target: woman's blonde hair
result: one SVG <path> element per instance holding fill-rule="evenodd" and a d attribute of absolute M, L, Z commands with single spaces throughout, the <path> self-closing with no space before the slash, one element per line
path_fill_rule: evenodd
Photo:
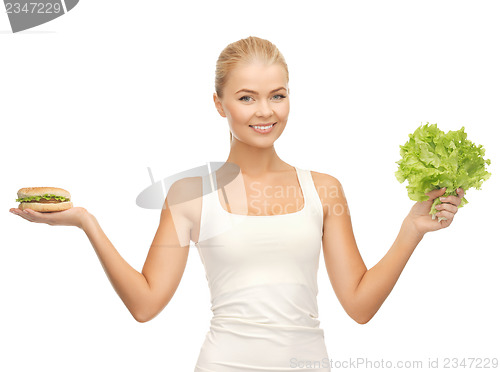
<path fill-rule="evenodd" d="M 287 84 L 289 80 L 288 68 L 286 63 L 284 57 L 275 45 L 269 41 L 255 36 L 250 36 L 245 39 L 241 39 L 226 46 L 220 54 L 216 63 L 215 84 L 215 91 L 221 100 L 223 96 L 223 89 L 227 81 L 229 73 L 240 63 L 250 63 L 257 60 L 269 64 L 279 63 L 285 70 Z M 232 134 L 230 130 L 230 144 L 232 141 Z"/>

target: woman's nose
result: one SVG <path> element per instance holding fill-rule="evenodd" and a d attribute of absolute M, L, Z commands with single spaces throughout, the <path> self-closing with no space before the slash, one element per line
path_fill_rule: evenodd
<path fill-rule="evenodd" d="M 266 117 L 271 116 L 273 112 L 269 102 L 265 101 L 264 101 L 259 104 L 257 112 L 257 116 L 261 116 Z"/>

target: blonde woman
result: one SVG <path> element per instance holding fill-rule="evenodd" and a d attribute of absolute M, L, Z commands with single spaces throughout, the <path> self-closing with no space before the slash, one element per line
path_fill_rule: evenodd
<path fill-rule="evenodd" d="M 464 192 L 457 190 L 459 197 L 449 196 L 442 201 L 438 215 L 447 218 L 439 222 L 428 215 L 432 201 L 444 193 L 445 189 L 429 192 L 429 201 L 415 203 L 402 223 L 400 231 L 388 253 L 373 268 L 367 270 L 356 245 L 346 199 L 340 182 L 334 176 L 291 166 L 278 156 L 273 145 L 285 129 L 290 108 L 287 65 L 283 56 L 273 43 L 257 37 L 249 37 L 228 45 L 219 56 L 216 67 L 214 102 L 218 113 L 228 120 L 230 132 L 230 151 L 226 163 L 208 177 L 192 177 L 176 182 L 169 190 L 158 228 L 141 273 L 132 268 L 118 253 L 100 227 L 95 217 L 85 209 L 76 207 L 66 211 L 46 214 L 28 210 L 10 209 L 14 213 L 33 222 L 77 226 L 85 231 L 117 293 L 137 321 L 146 322 L 158 315 L 174 295 L 185 268 L 190 240 L 195 242 L 204 265 L 211 295 L 213 317 L 195 367 L 195 372 L 276 371 L 330 371 L 331 367 L 318 315 L 317 300 L 317 274 L 321 245 L 331 285 L 347 314 L 358 323 L 364 324 L 372 318 L 392 290 L 411 254 L 426 233 L 448 227 L 452 222 Z M 179 198 L 184 203 L 173 203 L 174 198 L 187 195 L 199 197 Z M 236 177 L 231 177 L 232 171 L 231 165 L 238 167 Z"/>

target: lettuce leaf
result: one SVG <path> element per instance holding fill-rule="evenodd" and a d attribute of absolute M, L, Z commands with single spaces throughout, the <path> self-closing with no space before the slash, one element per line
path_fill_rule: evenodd
<path fill-rule="evenodd" d="M 456 195 L 456 188 L 462 188 L 465 192 L 472 187 L 480 190 L 483 182 L 492 175 L 486 170 L 485 165 L 490 165 L 490 159 L 484 159 L 485 151 L 482 145 L 476 145 L 468 139 L 463 126 L 460 130 L 445 133 L 437 127 L 437 123 L 432 125 L 426 124 L 417 128 L 413 134 L 409 134 L 409 140 L 400 147 L 401 160 L 397 161 L 398 169 L 395 173 L 397 180 L 401 183 L 408 179 L 407 191 L 410 199 L 416 201 L 424 201 L 429 199 L 426 193 L 435 189 L 446 187 L 446 193 L 442 196 Z M 441 203 L 437 197 L 432 204 L 430 213 L 434 219 L 437 212 L 435 206 Z M 464 197 L 459 207 L 462 207 L 469 202 Z M 439 221 L 447 218 L 440 217 Z"/>
<path fill-rule="evenodd" d="M 32 200 L 38 201 L 43 198 L 49 200 L 53 198 L 62 202 L 67 201 L 71 200 L 70 199 L 62 196 L 58 196 L 51 194 L 43 194 L 45 195 L 37 196 L 33 196 L 22 198 L 20 198 L 16 199 L 16 202 L 27 202 L 34 201 Z"/>

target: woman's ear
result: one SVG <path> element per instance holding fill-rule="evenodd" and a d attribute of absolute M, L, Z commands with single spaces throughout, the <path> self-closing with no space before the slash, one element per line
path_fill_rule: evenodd
<path fill-rule="evenodd" d="M 226 116 L 222 107 L 222 105 L 218 97 L 217 98 L 217 93 L 214 93 L 213 96 L 214 102 L 217 110 L 222 117 L 226 117 Z"/>

